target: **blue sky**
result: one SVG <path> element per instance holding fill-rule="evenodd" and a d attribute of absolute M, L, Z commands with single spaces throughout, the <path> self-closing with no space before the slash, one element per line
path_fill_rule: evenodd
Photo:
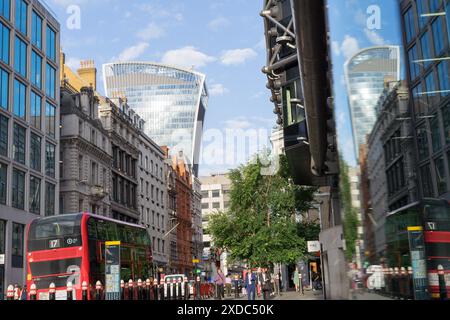
<path fill-rule="evenodd" d="M 266 58 L 263 40 L 263 19 L 258 15 L 262 8 L 262 1 L 236 0 L 192 0 L 188 1 L 170 0 L 45 0 L 56 13 L 62 29 L 61 34 L 62 47 L 69 65 L 76 69 L 81 59 L 94 59 L 99 71 L 99 79 L 101 79 L 101 64 L 115 60 L 141 60 L 183 65 L 188 67 L 195 66 L 195 70 L 207 74 L 207 82 L 211 95 L 205 123 L 205 129 L 219 129 L 224 132 L 226 128 L 249 130 L 264 128 L 269 134 L 276 121 L 273 111 L 273 106 L 269 100 L 270 93 L 265 86 L 267 81 L 261 70 L 265 63 Z M 68 28 L 66 21 L 70 16 L 67 12 L 71 5 L 78 5 L 81 13 L 81 26 L 80 30 Z M 203 173 L 224 171 L 231 166 L 218 164 L 201 166 Z M 268 144 L 266 139 L 257 143 L 257 150 Z M 222 149 L 217 143 L 216 154 L 224 155 Z M 103 83 L 99 83 L 99 91 L 104 94 Z M 249 141 L 254 148 L 255 141 Z"/>
<path fill-rule="evenodd" d="M 348 103 L 344 78 L 344 64 L 354 54 L 361 49 L 377 45 L 389 44 L 390 45 L 401 45 L 401 28 L 398 16 L 398 0 L 329 0 L 329 16 L 332 44 L 334 71 L 334 87 L 336 114 L 340 151 L 344 158 L 350 165 L 355 166 L 356 163 Z M 381 28 L 369 30 L 367 26 L 367 20 L 373 15 L 366 13 L 370 5 L 375 5 L 379 7 Z"/>
<path fill-rule="evenodd" d="M 233 130 L 260 130 L 260 136 L 268 135 L 275 124 L 276 119 L 272 111 L 274 106 L 269 100 L 270 93 L 265 86 L 267 80 L 260 70 L 265 64 L 266 56 L 263 39 L 263 21 L 259 14 L 262 8 L 262 1 L 256 0 L 84 0 L 45 0 L 57 15 L 61 25 L 62 47 L 69 65 L 76 69 L 82 59 L 94 59 L 99 70 L 99 91 L 103 93 L 101 64 L 117 60 L 141 60 L 183 65 L 188 67 L 195 66 L 196 70 L 206 74 L 211 96 L 205 123 L 205 132 Z M 348 57 L 359 49 L 381 43 L 398 44 L 399 27 L 396 22 L 397 0 L 330 0 L 330 27 L 332 32 L 336 103 L 339 138 L 342 153 L 347 161 L 354 165 L 354 159 L 347 99 L 343 85 L 343 65 Z M 205 159 L 212 153 L 216 157 L 224 159 L 223 163 L 201 163 L 201 174 L 224 171 L 244 161 L 245 157 L 228 163 L 225 159 L 227 151 L 225 145 L 230 142 L 219 140 L 212 144 L 205 141 L 203 146 L 208 152 Z M 366 12 L 368 6 L 374 4 L 380 5 L 382 26 L 380 30 L 368 32 L 364 30 L 368 16 Z M 67 22 L 73 5 L 78 6 L 81 14 L 81 27 L 77 29 L 69 28 Z M 268 144 L 267 137 L 250 140 L 245 152 L 246 156 Z"/>

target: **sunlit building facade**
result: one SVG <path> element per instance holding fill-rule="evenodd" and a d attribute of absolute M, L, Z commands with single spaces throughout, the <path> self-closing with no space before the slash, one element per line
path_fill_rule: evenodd
<path fill-rule="evenodd" d="M 208 93 L 205 81 L 205 75 L 193 71 L 154 63 L 140 62 L 117 62 L 103 65 L 104 84 L 107 96 L 114 98 L 126 98 L 128 103 L 146 122 L 145 132 L 159 145 L 168 146 L 174 155 L 181 151 L 186 155 L 188 161 L 192 166 L 193 172 L 197 177 L 203 123 L 208 102 Z"/>
<path fill-rule="evenodd" d="M 355 153 L 358 158 L 359 153 L 358 150 L 360 145 L 366 143 L 366 137 L 372 130 L 377 118 L 376 111 L 376 107 L 378 100 L 384 89 L 385 80 L 400 81 L 400 48 L 397 46 L 378 46 L 364 49 L 357 53 L 345 63 L 345 79 L 348 93 L 350 110 L 355 148 Z"/>

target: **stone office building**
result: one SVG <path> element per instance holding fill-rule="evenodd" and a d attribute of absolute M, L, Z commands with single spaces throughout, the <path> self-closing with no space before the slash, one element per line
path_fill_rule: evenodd
<path fill-rule="evenodd" d="M 105 130 L 107 131 L 111 145 L 112 157 L 113 159 L 111 173 L 111 217 L 114 219 L 138 224 L 140 220 L 140 215 L 137 198 L 138 186 L 137 165 L 140 153 L 139 146 L 139 135 L 140 133 L 139 124 L 136 120 L 132 111 L 123 99 L 119 99 L 111 100 L 104 97 L 100 97 L 99 112 L 99 117 Z"/>
<path fill-rule="evenodd" d="M 153 248 L 153 259 L 156 269 L 166 271 L 168 266 L 170 251 L 170 242 L 166 234 L 169 230 L 169 220 L 167 192 L 167 167 L 165 164 L 165 154 L 163 149 L 161 148 L 142 131 L 140 131 L 139 138 L 139 148 L 140 152 L 138 170 L 139 185 L 138 200 L 139 208 L 141 215 L 141 222 L 149 231 L 151 237 Z M 142 130 L 145 122 L 140 118 L 140 129 Z"/>
<path fill-rule="evenodd" d="M 0 197 L 0 299 L 2 299 L 8 285 L 14 283 L 23 285 L 25 281 L 25 232 L 27 223 L 39 216 L 50 216 L 55 214 L 58 208 L 59 176 L 59 133 L 59 61 L 58 57 L 60 38 L 60 25 L 43 4 L 35 0 L 17 0 L 15 1 L 3 1 L 0 10 L 0 26 L 3 40 L 0 44 Z"/>

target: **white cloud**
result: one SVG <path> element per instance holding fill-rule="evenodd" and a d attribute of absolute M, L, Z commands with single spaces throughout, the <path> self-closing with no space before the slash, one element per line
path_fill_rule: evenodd
<path fill-rule="evenodd" d="M 344 40 L 342 43 L 340 50 L 341 50 L 343 54 L 346 59 L 349 59 L 355 54 L 359 51 L 359 44 L 357 39 L 348 35 L 345 35 Z"/>
<path fill-rule="evenodd" d="M 160 38 L 165 35 L 165 31 L 163 28 L 152 22 L 149 24 L 143 29 L 137 32 L 137 37 L 141 39 L 142 40 L 147 41 L 151 39 L 156 39 Z"/>
<path fill-rule="evenodd" d="M 340 43 L 337 41 L 332 41 L 332 49 L 333 53 L 337 56 L 339 56 L 341 52 L 340 47 Z"/>
<path fill-rule="evenodd" d="M 133 60 L 141 56 L 149 46 L 149 44 L 145 42 L 142 42 L 128 48 L 121 52 L 118 58 L 119 61 L 126 61 Z"/>
<path fill-rule="evenodd" d="M 244 117 L 239 117 L 225 121 L 224 122 L 225 125 L 227 129 L 234 130 L 243 130 L 248 129 L 253 127 L 252 123 L 246 118 Z"/>
<path fill-rule="evenodd" d="M 253 49 L 249 48 L 244 48 L 246 49 L 237 49 L 225 51 L 221 57 L 221 63 L 225 65 L 239 65 L 244 63 L 248 60 L 253 58 L 257 56 L 257 54 Z"/>
<path fill-rule="evenodd" d="M 212 96 L 221 96 L 229 92 L 230 91 L 221 84 L 212 84 L 209 88 L 209 94 Z"/>
<path fill-rule="evenodd" d="M 162 63 L 176 66 L 200 68 L 205 66 L 209 63 L 216 61 L 216 58 L 208 55 L 198 50 L 192 46 L 187 46 L 182 48 L 168 51 L 163 55 L 162 59 Z"/>
<path fill-rule="evenodd" d="M 365 28 L 364 30 L 365 34 L 369 41 L 375 45 L 379 45 L 378 46 L 386 44 L 385 43 L 385 41 L 383 37 L 379 35 L 376 31 Z"/>
<path fill-rule="evenodd" d="M 219 17 L 209 22 L 208 26 L 211 30 L 216 31 L 217 31 L 230 25 L 230 21 L 227 19 L 223 17 Z"/>
<path fill-rule="evenodd" d="M 74 71 L 75 71 L 80 68 L 80 63 L 81 59 L 73 57 L 69 57 L 65 62 L 65 66 L 66 65 L 71 69 Z"/>

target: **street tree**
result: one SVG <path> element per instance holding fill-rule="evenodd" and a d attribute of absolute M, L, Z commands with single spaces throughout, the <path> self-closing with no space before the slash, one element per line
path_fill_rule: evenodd
<path fill-rule="evenodd" d="M 306 243 L 305 238 L 299 235 L 296 218 L 299 213 L 311 209 L 316 189 L 298 186 L 293 183 L 287 167 L 287 161 L 283 155 L 280 159 L 280 168 L 274 175 L 266 175 L 262 174 L 266 161 L 261 161 L 266 154 L 262 154 L 246 165 L 230 171 L 229 176 L 231 181 L 230 200 L 230 208 L 228 212 L 219 212 L 211 217 L 209 227 L 215 246 L 223 249 L 230 253 L 230 259 L 234 261 L 246 261 L 253 266 L 268 266 L 274 263 L 294 263 L 303 258 L 306 252 Z"/>

